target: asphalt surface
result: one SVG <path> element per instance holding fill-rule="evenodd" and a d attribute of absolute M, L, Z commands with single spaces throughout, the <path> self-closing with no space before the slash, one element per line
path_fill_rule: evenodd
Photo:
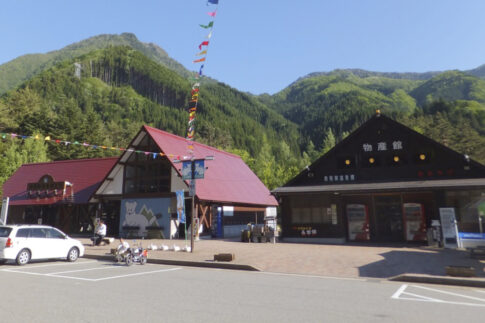
<path fill-rule="evenodd" d="M 473 288 L 406 284 L 370 278 L 333 278 L 320 276 L 232 270 L 217 270 L 193 267 L 172 266 L 149 264 L 128 266 L 112 262 L 89 259 L 79 259 L 75 264 L 62 261 L 35 262 L 22 267 L 10 264 L 0 266 L 0 285 L 5 296 L 0 305 L 0 322 L 18 322 L 235 322 L 444 322 L 459 321 L 482 322 L 485 305 L 485 291 Z"/>
<path fill-rule="evenodd" d="M 145 248 L 157 250 L 149 250 L 149 262 L 168 265 L 206 267 L 243 270 L 248 270 L 278 273 L 347 278 L 370 278 L 411 282 L 429 283 L 481 287 L 485 287 L 485 257 L 471 257 L 467 250 L 456 250 L 414 245 L 390 245 L 386 246 L 370 244 L 365 245 L 359 244 L 334 245 L 291 243 L 245 243 L 234 240 L 196 240 L 193 252 L 161 250 L 163 247 L 171 249 L 183 249 L 190 245 L 190 241 L 178 240 L 129 240 L 130 245 L 140 245 Z M 86 257 L 111 260 L 110 250 L 118 245 L 117 239 L 112 244 L 93 247 L 89 239 L 80 239 L 86 247 Z M 473 269 L 474 277 L 456 277 L 448 276 L 446 270 L 449 266 Z M 214 254 L 229 253 L 234 255 L 234 260 L 229 262 L 214 261 Z"/>

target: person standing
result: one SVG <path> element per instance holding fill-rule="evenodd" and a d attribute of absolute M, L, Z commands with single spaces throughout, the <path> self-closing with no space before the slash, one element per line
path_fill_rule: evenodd
<path fill-rule="evenodd" d="M 105 222 L 104 224 L 104 220 L 100 220 L 98 227 L 95 234 L 95 245 L 98 246 L 99 246 L 101 242 L 106 235 L 107 228 Z"/>

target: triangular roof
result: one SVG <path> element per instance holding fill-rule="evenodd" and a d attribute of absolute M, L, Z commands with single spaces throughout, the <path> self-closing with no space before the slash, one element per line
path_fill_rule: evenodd
<path fill-rule="evenodd" d="M 10 198 L 9 205 L 44 205 L 60 203 L 67 203 L 82 204 L 86 203 L 102 181 L 109 170 L 114 166 L 118 159 L 117 157 L 110 158 L 83 159 L 24 164 L 3 184 L 3 196 Z M 54 196 L 52 193 L 49 197 L 41 196 L 36 198 L 29 196 L 27 189 L 27 183 L 37 183 L 44 175 L 49 175 L 56 182 L 69 182 L 72 186 L 74 194 L 71 197 L 71 189 L 67 190 L 69 194 L 64 196 L 61 194 Z"/>
<path fill-rule="evenodd" d="M 278 206 L 277 201 L 266 187 L 244 162 L 241 157 L 194 141 L 192 143 L 195 159 L 204 158 L 208 156 L 213 156 L 214 160 L 207 160 L 205 164 L 206 167 L 204 179 L 196 179 L 196 195 L 199 200 L 210 201 L 232 204 L 245 204 L 265 206 Z M 169 160 L 180 175 L 181 173 L 182 164 L 175 164 L 173 159 L 187 155 L 187 143 L 186 139 L 155 128 L 144 125 L 142 128 L 154 141 L 163 153 L 175 156 Z"/>
<path fill-rule="evenodd" d="M 324 186 L 346 190 L 345 186 L 352 187 L 367 183 L 404 182 L 408 181 L 417 183 L 416 187 L 433 186 L 429 181 L 440 181 L 448 185 L 461 186 L 459 178 L 466 182 L 472 179 L 483 178 L 485 183 L 485 167 L 467 156 L 459 153 L 381 114 L 377 113 L 343 140 L 283 186 L 272 191 L 278 193 L 302 190 L 295 187 L 311 187 L 314 191 L 317 186 L 321 186 L 320 191 L 325 191 Z M 426 156 L 426 163 L 415 160 L 422 154 Z M 371 165 L 367 162 L 371 157 L 375 159 L 376 165 Z M 399 162 L 392 161 L 397 155 Z M 472 185 L 477 185 L 476 180 Z M 348 161 L 349 165 L 343 165 Z"/>

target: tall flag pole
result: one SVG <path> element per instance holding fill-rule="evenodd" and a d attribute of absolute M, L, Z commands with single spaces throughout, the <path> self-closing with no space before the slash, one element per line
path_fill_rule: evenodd
<path fill-rule="evenodd" d="M 199 97 L 199 93 L 200 81 L 203 75 L 204 62 L 206 61 L 207 54 L 213 30 L 215 17 L 216 17 L 219 0 L 207 0 L 207 6 L 211 5 L 211 10 L 207 14 L 213 19 L 206 24 L 200 24 L 200 28 L 206 29 L 208 33 L 203 41 L 198 46 L 198 52 L 195 56 L 200 57 L 192 61 L 195 64 L 201 64 L 198 70 L 191 79 L 191 96 L 188 109 L 189 115 L 188 122 L 188 126 L 186 138 L 188 155 L 192 158 L 194 154 L 193 142 L 195 133 L 195 119 Z"/>

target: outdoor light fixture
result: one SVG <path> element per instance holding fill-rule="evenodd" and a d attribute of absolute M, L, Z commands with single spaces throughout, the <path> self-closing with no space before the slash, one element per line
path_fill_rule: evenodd
<path fill-rule="evenodd" d="M 400 158 L 399 160 L 399 156 L 394 156 L 393 158 L 394 162 L 397 162 L 395 163 L 399 162 Z"/>
<path fill-rule="evenodd" d="M 349 159 L 346 159 L 345 162 L 346 165 L 350 165 L 350 163 L 351 163 Z"/>
<path fill-rule="evenodd" d="M 372 164 L 375 162 L 375 159 L 372 157 L 369 158 L 369 163 Z"/>
<path fill-rule="evenodd" d="M 426 155 L 424 154 L 420 154 L 419 157 L 419 159 L 424 161 L 426 159 Z"/>

